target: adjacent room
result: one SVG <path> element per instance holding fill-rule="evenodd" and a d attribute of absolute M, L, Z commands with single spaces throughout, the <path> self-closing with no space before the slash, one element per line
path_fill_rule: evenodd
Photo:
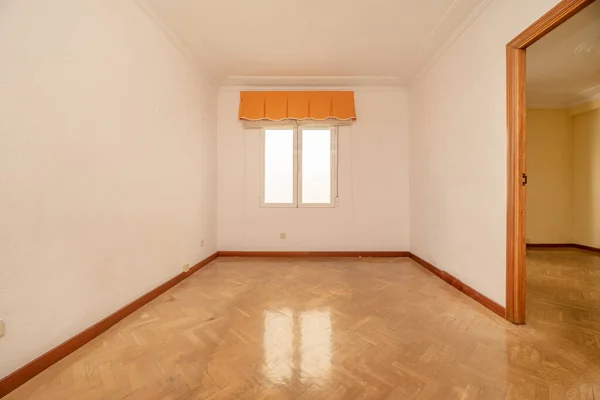
<path fill-rule="evenodd" d="M 231 0 L 0 0 L 0 399 L 182 399 L 594 399 L 600 395 L 599 255 L 592 250 L 600 248 L 600 110 L 597 95 L 600 91 L 600 5 L 592 0 L 399 0 L 395 1 Z M 527 227 L 527 286 L 521 277 L 526 250 L 525 223 Z M 527 93 L 524 89 L 525 50 L 528 46 Z M 527 200 L 527 213 L 518 211 L 518 196 Z M 527 292 L 527 316 L 518 314 Z M 527 132 L 527 150 L 517 147 Z M 527 160 L 527 175 L 516 160 Z"/>
<path fill-rule="evenodd" d="M 596 342 L 588 340 L 600 331 L 600 196 L 600 50 L 600 3 L 596 2 L 557 28 L 528 49 L 527 68 L 527 236 L 528 248 L 527 269 L 528 323 L 559 335 L 589 349 L 589 354 L 596 354 Z"/>

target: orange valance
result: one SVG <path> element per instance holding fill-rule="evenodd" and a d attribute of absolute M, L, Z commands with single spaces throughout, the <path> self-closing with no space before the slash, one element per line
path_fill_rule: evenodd
<path fill-rule="evenodd" d="M 261 120 L 279 121 L 287 119 L 302 120 L 324 120 L 328 119 L 349 120 L 356 120 L 356 116 L 354 100 L 354 92 L 349 91 L 243 91 L 240 94 L 239 119 L 252 121 Z"/>

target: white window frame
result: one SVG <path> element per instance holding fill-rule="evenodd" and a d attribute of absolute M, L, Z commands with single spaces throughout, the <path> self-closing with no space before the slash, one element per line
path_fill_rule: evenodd
<path fill-rule="evenodd" d="M 261 143 L 260 148 L 261 178 L 260 191 L 260 208 L 332 208 L 336 207 L 338 199 L 337 183 L 338 173 L 338 127 L 329 125 L 309 125 L 303 126 L 279 125 L 268 125 L 270 126 L 260 128 Z M 268 203 L 264 202 L 265 186 L 265 130 L 276 130 L 278 129 L 293 130 L 294 150 L 294 154 L 293 158 L 294 162 L 293 186 L 294 190 L 292 203 Z M 305 130 L 323 130 L 330 129 L 330 141 L 331 145 L 330 154 L 331 163 L 330 170 L 331 175 L 330 203 L 304 203 L 301 201 L 302 197 L 302 132 Z"/>

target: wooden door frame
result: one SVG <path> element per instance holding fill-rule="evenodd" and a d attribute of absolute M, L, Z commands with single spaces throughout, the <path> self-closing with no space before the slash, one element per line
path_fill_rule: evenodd
<path fill-rule="evenodd" d="M 526 304 L 526 195 L 525 187 L 522 183 L 526 168 L 526 49 L 541 38 L 590 4 L 596 0 L 563 0 L 556 6 L 507 44 L 507 119 L 508 141 L 507 231 L 506 288 L 506 319 L 516 324 L 525 324 Z"/>

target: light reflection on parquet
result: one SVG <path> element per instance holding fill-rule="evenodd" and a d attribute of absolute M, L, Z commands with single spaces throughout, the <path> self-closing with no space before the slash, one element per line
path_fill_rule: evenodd
<path fill-rule="evenodd" d="M 572 248 L 558 249 L 529 250 L 527 266 L 527 319 L 530 326 L 556 340 L 564 341 L 566 345 L 587 353 L 587 357 L 600 366 L 600 254 Z M 596 397 L 600 398 L 600 391 Z"/>
<path fill-rule="evenodd" d="M 548 270 L 549 279 L 530 279 L 534 287 L 529 297 L 535 322 L 525 328 L 511 325 L 408 259 L 330 258 L 258 259 L 220 258 L 6 397 L 9 399 L 369 399 L 600 399 L 600 370 L 597 357 L 597 309 L 586 308 L 584 299 L 598 300 L 597 293 L 571 271 L 560 272 L 583 287 L 575 296 L 544 284 L 553 281 L 552 258 L 537 252 L 531 259 L 530 272 Z M 566 298 L 578 306 L 568 313 L 553 303 Z M 570 328 L 556 328 L 555 321 L 570 322 Z M 536 293 L 543 295 L 545 300 L 532 300 Z"/>

